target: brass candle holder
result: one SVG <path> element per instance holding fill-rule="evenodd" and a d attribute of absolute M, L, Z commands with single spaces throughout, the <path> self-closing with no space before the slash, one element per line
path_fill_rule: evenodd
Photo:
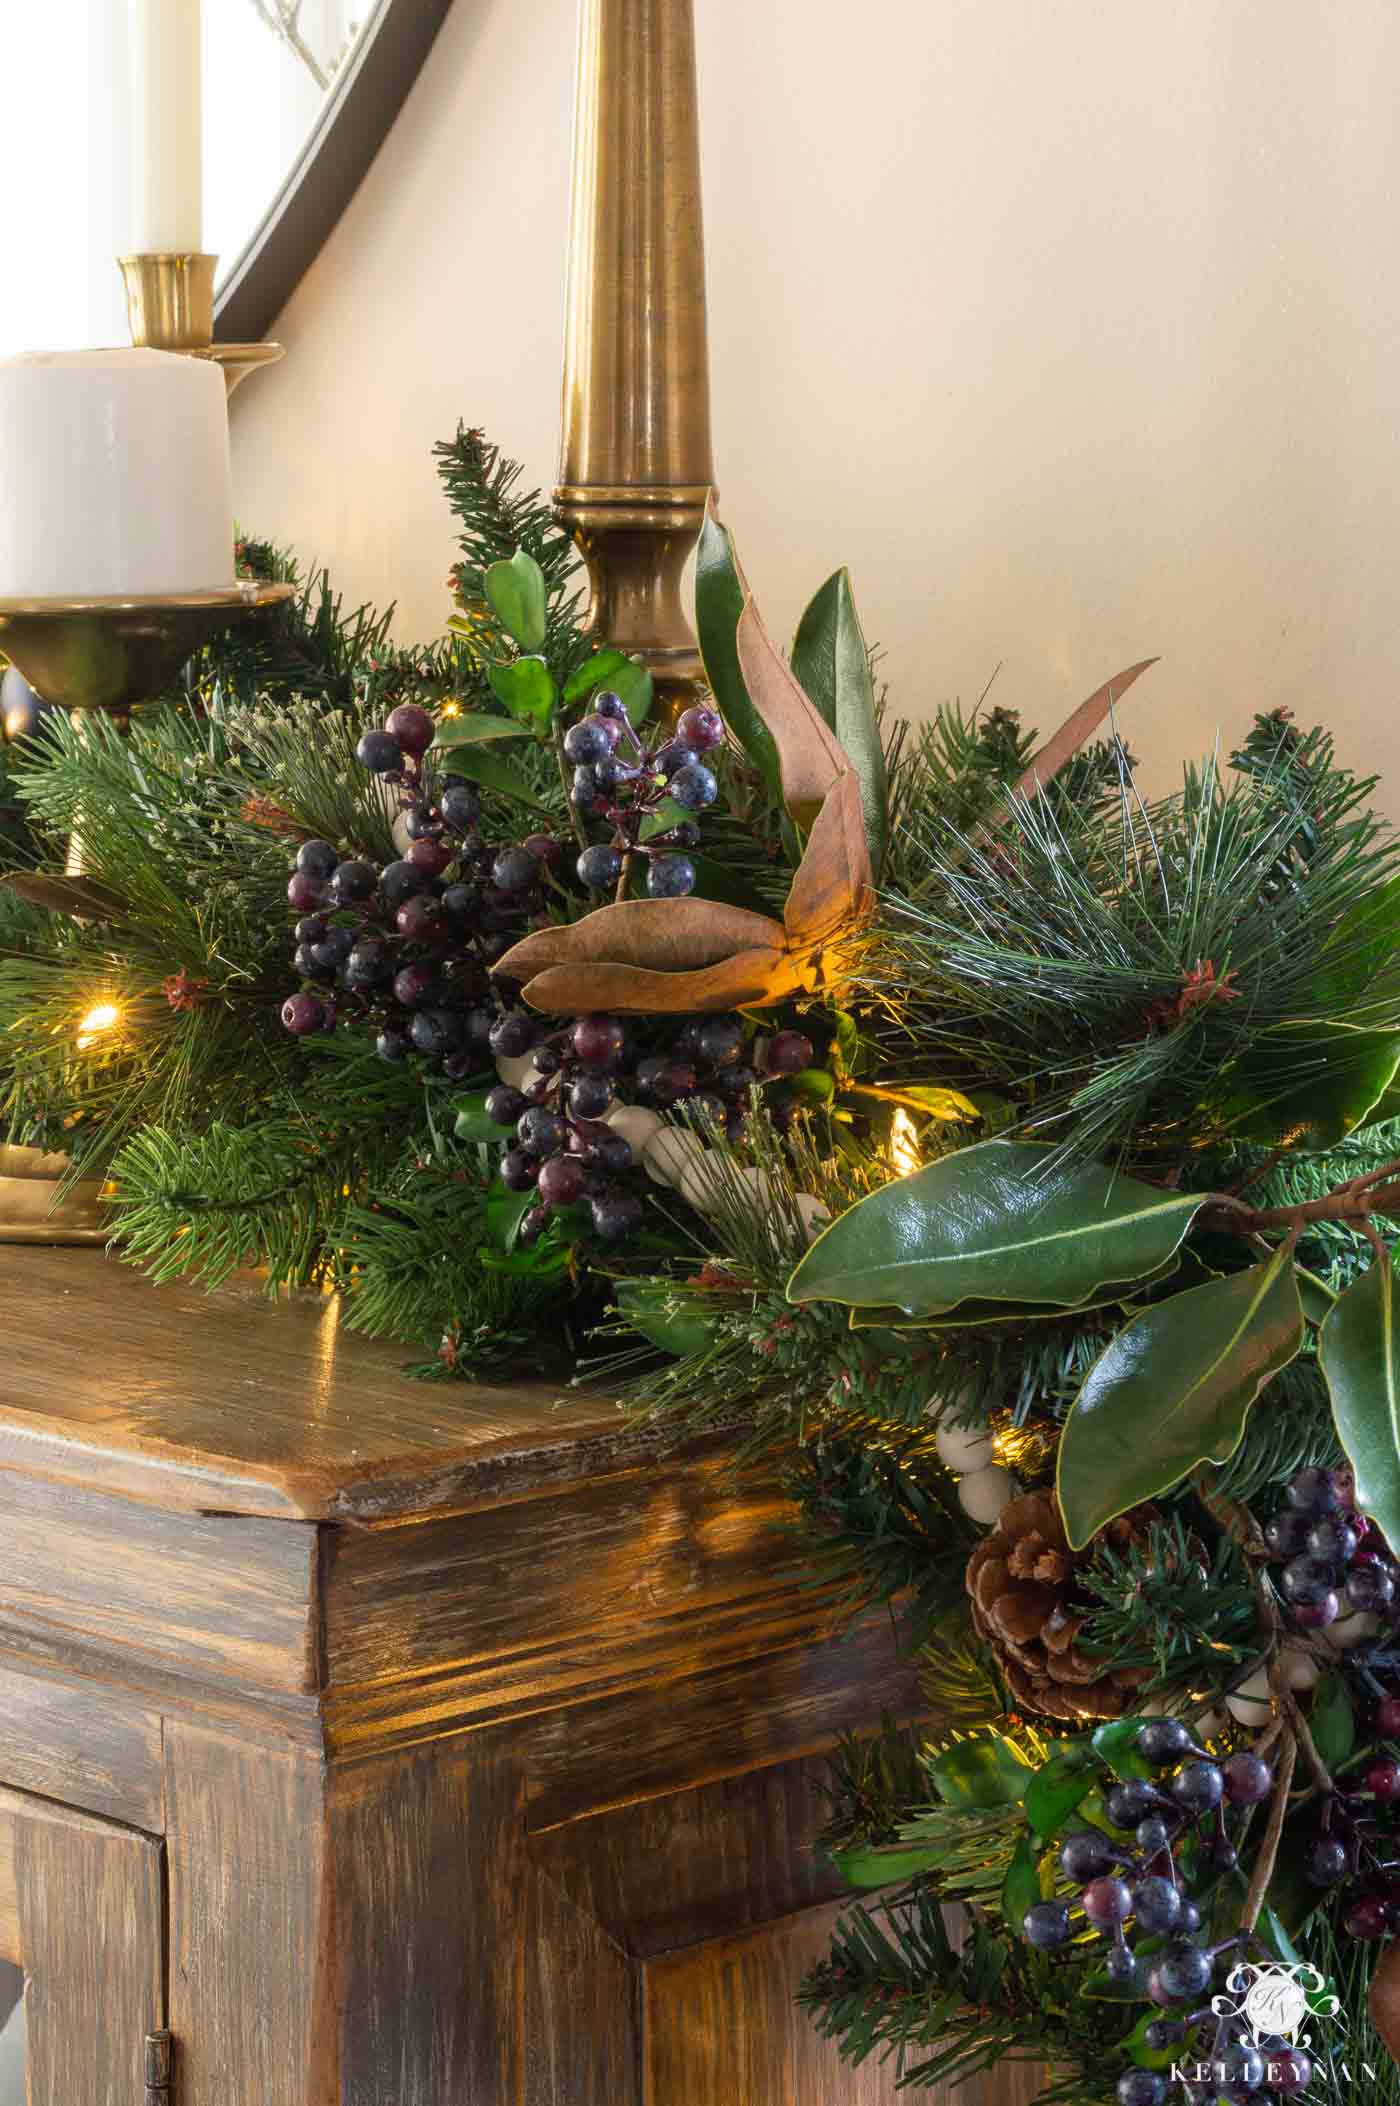
<path fill-rule="evenodd" d="M 711 447 L 704 256 L 699 163 L 693 0 L 580 0 L 560 469 L 554 508 L 585 556 L 592 587 L 589 621 L 596 634 L 647 663 L 665 700 L 678 707 L 692 699 L 704 669 L 681 602 L 682 574 L 702 526 L 714 474 Z"/>
<path fill-rule="evenodd" d="M 217 256 L 193 252 L 155 252 L 123 255 L 117 259 L 125 285 L 132 345 L 210 359 L 222 368 L 229 395 L 252 372 L 283 358 L 284 348 L 276 343 L 218 344 L 213 341 L 213 295 Z"/>

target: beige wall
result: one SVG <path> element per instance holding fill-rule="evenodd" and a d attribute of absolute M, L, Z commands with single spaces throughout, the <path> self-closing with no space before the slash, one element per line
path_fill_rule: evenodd
<path fill-rule="evenodd" d="M 716 440 L 725 509 L 771 621 L 788 631 L 809 591 L 845 560 L 899 705 L 912 715 L 955 693 L 973 697 L 1001 663 L 995 694 L 1045 723 L 1126 662 L 1159 651 L 1123 721 L 1160 784 L 1181 752 L 1241 731 L 1256 705 L 1328 717 L 1354 764 L 1395 770 L 1388 804 L 1400 816 L 1400 641 L 1392 580 L 1400 547 L 1400 272 L 1396 272 L 1400 11 L 1382 0 L 698 0 Z M 482 424 L 546 483 L 554 470 L 573 0 L 457 0 L 431 60 L 368 179 L 280 323 L 288 362 L 248 383 L 233 405 L 238 499 L 243 522 L 327 560 L 349 595 L 399 599 L 403 634 L 431 634 L 444 618 L 451 538 L 428 453 L 460 416 Z"/>

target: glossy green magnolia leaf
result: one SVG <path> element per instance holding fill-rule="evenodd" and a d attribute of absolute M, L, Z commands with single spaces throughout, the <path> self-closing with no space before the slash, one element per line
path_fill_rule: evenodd
<path fill-rule="evenodd" d="M 854 1083 L 850 1086 L 853 1093 L 921 1111 L 939 1123 L 962 1123 L 976 1121 L 981 1115 L 977 1106 L 959 1091 L 950 1088 L 927 1085 L 877 1084 Z"/>
<path fill-rule="evenodd" d="M 487 599 L 498 618 L 523 652 L 537 652 L 544 642 L 546 634 L 546 592 L 543 574 L 537 562 L 524 549 L 518 549 L 510 560 L 493 563 L 485 572 L 484 587 Z"/>
<path fill-rule="evenodd" d="M 1379 975 L 1393 973 L 1395 956 L 1400 947 L 1400 875 L 1369 891 L 1339 919 L 1322 954 L 1314 993 L 1318 1015 L 1334 1015 L 1345 1012 L 1365 995 Z"/>
<path fill-rule="evenodd" d="M 1090 1744 L 1094 1752 L 1120 1780 L 1154 1780 L 1158 1773 L 1137 1748 L 1138 1736 L 1143 1720 L 1139 1715 L 1107 1722 L 1093 1730 Z"/>
<path fill-rule="evenodd" d="M 992 1735 L 955 1743 L 929 1765 L 929 1775 L 941 1799 L 949 1806 L 989 1808 L 1019 1801 L 1033 1773 L 1012 1744 L 999 1736 Z"/>
<path fill-rule="evenodd" d="M 1315 1687 L 1309 1717 L 1309 1726 L 1315 1746 L 1324 1764 L 1331 1770 L 1337 1769 L 1353 1751 L 1356 1739 L 1355 1716 L 1347 1685 L 1340 1673 L 1333 1672 L 1323 1677 Z"/>
<path fill-rule="evenodd" d="M 1041 1900 L 1039 1853 L 1030 1837 L 1022 1837 L 1017 1843 L 1003 1881 L 1000 1899 L 1002 1917 L 1008 1929 L 1016 1936 L 1023 1936 L 1022 1926 L 1026 1913 Z"/>
<path fill-rule="evenodd" d="M 1026 1324 L 1061 1319 L 1107 1307 L 1120 1306 L 1138 1298 L 1176 1276 L 1179 1262 L 1175 1257 L 1164 1266 L 1136 1281 L 1109 1283 L 1086 1301 L 1074 1305 L 1072 1310 L 1046 1303 L 1005 1303 L 976 1300 L 965 1301 L 912 1318 L 895 1308 L 887 1308 L 869 1320 L 908 1330 L 948 1330 L 995 1325 Z M 852 1310 L 851 1329 L 866 1328 L 867 1311 Z"/>
<path fill-rule="evenodd" d="M 1336 1305 L 1338 1295 L 1325 1281 L 1302 1266 L 1296 1266 L 1296 1272 L 1299 1295 L 1305 1318 L 1315 1326 L 1321 1326 Z"/>
<path fill-rule="evenodd" d="M 1397 1335 L 1397 1300 L 1393 1265 L 1389 1258 L 1375 1263 L 1339 1295 L 1320 1332 L 1319 1360 L 1328 1385 L 1338 1435 L 1355 1475 L 1357 1506 L 1374 1519 L 1390 1544 L 1400 1544 L 1400 1339 Z"/>
<path fill-rule="evenodd" d="M 635 1330 L 660 1350 L 682 1357 L 703 1352 L 713 1341 L 715 1333 L 714 1321 L 693 1306 L 693 1297 L 682 1297 L 663 1284 L 644 1280 L 618 1281 L 613 1292 L 617 1306 Z"/>
<path fill-rule="evenodd" d="M 1230 1098 L 1226 1114 L 1232 1135 L 1264 1145 L 1316 1150 L 1334 1147 L 1369 1119 L 1400 1070 L 1400 1032 L 1307 1020 L 1277 1026 L 1263 1035 L 1229 1072 Z"/>
<path fill-rule="evenodd" d="M 474 1142 L 499 1143 L 505 1138 L 507 1130 L 499 1123 L 489 1118 L 485 1106 L 488 1090 L 482 1090 L 453 1099 L 452 1108 L 455 1115 L 454 1131 L 457 1138 Z"/>
<path fill-rule="evenodd" d="M 1037 1770 L 1026 1788 L 1023 1801 L 1027 1818 L 1037 1835 L 1044 1841 L 1055 1835 L 1093 1789 L 1097 1776 L 1091 1757 L 1083 1747 L 1071 1744 L 1058 1748 Z"/>
<path fill-rule="evenodd" d="M 546 730 L 551 722 L 557 698 L 555 683 L 544 660 L 535 656 L 524 656 L 505 664 L 490 663 L 487 668 L 487 677 L 493 692 L 518 721 L 529 728 L 540 731 Z"/>
<path fill-rule="evenodd" d="M 1138 1314 L 1112 1340 L 1089 1371 L 1064 1425 L 1058 1454 L 1057 1489 L 1070 1547 L 1083 1549 L 1101 1527 L 1130 1508 L 1171 1488 L 1200 1463 L 1227 1461 L 1241 1441 L 1249 1408 L 1265 1384 L 1296 1356 L 1303 1342 L 1304 1328 L 1292 1258 L 1283 1248 L 1265 1263 L 1173 1296 Z"/>
<path fill-rule="evenodd" d="M 537 797 L 528 782 L 511 760 L 495 750 L 494 743 L 483 741 L 455 749 L 452 756 L 453 771 L 538 813 L 550 816 L 550 808 Z"/>
<path fill-rule="evenodd" d="M 487 741 L 519 738 L 532 735 L 530 725 L 511 718 L 476 712 L 465 712 L 455 717 L 445 717 L 439 721 L 434 742 L 434 752 Z"/>
<path fill-rule="evenodd" d="M 782 780 L 776 744 L 750 698 L 738 660 L 737 631 L 747 596 L 727 530 L 707 511 L 696 555 L 696 628 L 706 674 L 716 704 L 735 738 L 757 769 L 774 803 L 782 804 Z"/>
<path fill-rule="evenodd" d="M 826 581 L 801 617 L 790 657 L 794 674 L 848 754 L 859 780 L 862 809 L 873 869 L 878 880 L 886 849 L 889 829 L 887 770 L 876 714 L 876 700 L 868 649 L 856 610 L 848 571 L 843 568 Z"/>
<path fill-rule="evenodd" d="M 865 1891 L 905 1882 L 936 1867 L 944 1854 L 942 1847 L 919 1849 L 902 1844 L 836 1851 L 832 1853 L 832 1860 L 850 1886 Z"/>
<path fill-rule="evenodd" d="M 1067 1310 L 1084 1303 L 1102 1286 L 1155 1273 L 1174 1255 L 1203 1197 L 1163 1191 L 1093 1164 L 1069 1166 L 1052 1162 L 1047 1150 L 1029 1144 L 996 1140 L 975 1144 L 879 1189 L 840 1216 L 813 1244 L 789 1280 L 788 1299 L 897 1307 L 919 1316 L 970 1300 L 1041 1303 Z"/>

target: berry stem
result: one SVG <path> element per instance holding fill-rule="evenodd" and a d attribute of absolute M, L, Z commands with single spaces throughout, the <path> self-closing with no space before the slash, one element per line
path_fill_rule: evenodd
<path fill-rule="evenodd" d="M 569 813 L 575 836 L 581 850 L 588 846 L 587 832 L 582 815 L 572 801 L 570 769 L 563 747 L 563 729 L 556 717 L 552 734 L 554 749 L 565 806 Z"/>
<path fill-rule="evenodd" d="M 1267 1824 L 1254 1865 L 1239 1922 L 1239 1930 L 1247 1934 L 1254 1931 L 1274 1871 L 1288 1807 L 1288 1801 L 1297 1755 L 1297 1741 L 1291 1731 L 1282 1732 L 1273 1796 Z"/>

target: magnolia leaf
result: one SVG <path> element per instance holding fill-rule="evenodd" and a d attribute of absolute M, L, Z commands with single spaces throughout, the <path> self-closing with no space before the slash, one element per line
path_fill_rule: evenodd
<path fill-rule="evenodd" d="M 490 663 L 487 668 L 488 681 L 494 693 L 521 723 L 540 730 L 547 729 L 553 714 L 557 696 L 554 680 L 544 660 L 535 656 L 525 656 L 504 664 Z"/>
<path fill-rule="evenodd" d="M 849 1083 L 847 1093 L 868 1096 L 918 1110 L 940 1123 L 965 1123 L 977 1121 L 981 1115 L 976 1105 L 956 1089 L 928 1085 L 872 1084 Z"/>
<path fill-rule="evenodd" d="M 1367 1996 L 1367 2009 L 1370 2020 L 1394 2062 L 1400 2062 L 1400 1943 L 1392 1942 L 1386 1949 L 1373 1974 Z"/>
<path fill-rule="evenodd" d="M 695 586 L 697 633 L 706 674 L 714 699 L 729 729 L 759 773 L 772 799 L 779 800 L 782 790 L 777 749 L 771 732 L 753 704 L 740 667 L 736 632 L 749 591 L 733 549 L 731 537 L 716 517 L 712 493 L 697 549 Z"/>
<path fill-rule="evenodd" d="M 1111 709 L 1143 672 L 1158 661 L 1155 657 L 1138 663 L 1106 682 L 1073 712 L 1027 766 L 1011 791 L 1010 799 L 978 830 L 981 839 L 1005 822 L 1017 799 L 1030 799 L 1046 788 L 1065 765 L 1094 734 Z"/>
<path fill-rule="evenodd" d="M 947 1330 L 1001 1324 L 1025 1324 L 1062 1319 L 1067 1315 L 1085 1314 L 1098 1309 L 1124 1305 L 1177 1275 L 1181 1260 L 1174 1256 L 1166 1265 L 1134 1281 L 1108 1283 L 1071 1309 L 1043 1302 L 1009 1303 L 971 1298 L 942 1309 L 927 1310 L 913 1319 L 897 1309 L 885 1309 L 878 1318 L 882 1324 L 908 1330 Z M 865 1328 L 868 1311 L 853 1309 L 851 1329 Z"/>
<path fill-rule="evenodd" d="M 928 1775 L 944 1804 L 959 1808 L 991 1808 L 1019 1801 L 1033 1773 L 1012 1743 L 999 1736 L 992 1735 L 956 1742 L 929 1764 Z"/>
<path fill-rule="evenodd" d="M 849 1886 L 862 1890 L 871 1890 L 897 1883 L 902 1884 L 936 1867 L 946 1854 L 946 1846 L 941 1843 L 920 1849 L 904 1844 L 847 1849 L 831 1852 L 832 1860 Z"/>
<path fill-rule="evenodd" d="M 1384 1097 L 1400 1067 L 1400 1032 L 1307 1020 L 1279 1025 L 1264 1033 L 1227 1074 L 1232 1096 L 1225 1110 L 1233 1136 L 1265 1145 L 1314 1150 L 1333 1148 L 1366 1121 Z"/>
<path fill-rule="evenodd" d="M 453 771 L 534 811 L 549 816 L 549 807 L 538 798 L 526 779 L 506 756 L 495 751 L 493 742 L 480 741 L 453 749 L 452 762 Z"/>
<path fill-rule="evenodd" d="M 1242 1439 L 1249 1408 L 1265 1384 L 1296 1356 L 1303 1342 L 1304 1327 L 1291 1253 L 1281 1248 L 1269 1261 L 1165 1299 L 1132 1319 L 1108 1345 L 1089 1371 L 1066 1421 L 1059 1446 L 1056 1487 L 1070 1548 L 1081 1549 L 1113 1518 L 1174 1486 L 1201 1462 L 1227 1462 Z"/>
<path fill-rule="evenodd" d="M 1325 1281 L 1302 1266 L 1296 1266 L 1296 1273 L 1300 1300 L 1306 1320 L 1320 1327 L 1337 1303 L 1338 1295 Z"/>
<path fill-rule="evenodd" d="M 30 905 L 66 915 L 76 920 L 122 920 L 127 914 L 127 904 L 121 895 L 99 881 L 88 878 L 68 878 L 33 872 L 10 872 L 0 881 Z"/>
<path fill-rule="evenodd" d="M 654 702 L 654 688 L 651 674 L 643 664 L 610 647 L 594 653 L 571 676 L 564 689 L 564 700 L 575 702 L 604 689 L 615 692 L 623 702 L 633 728 L 640 727 L 650 715 Z"/>
<path fill-rule="evenodd" d="M 666 1284 L 643 1280 L 626 1280 L 615 1283 L 614 1302 L 635 1331 L 660 1350 L 682 1357 L 703 1352 L 714 1340 L 714 1318 L 686 1304 L 693 1298 L 682 1297 Z"/>
<path fill-rule="evenodd" d="M 778 753 L 783 801 L 793 821 L 804 833 L 812 827 L 828 795 L 840 777 L 852 772 L 849 756 L 803 690 L 785 658 L 770 637 L 751 597 L 739 620 L 736 639 L 740 667 L 749 696 L 771 734 Z M 855 809 L 859 812 L 858 784 Z"/>
<path fill-rule="evenodd" d="M 524 549 L 518 549 L 509 561 L 499 561 L 489 566 L 484 577 L 485 594 L 494 612 L 523 652 L 537 652 L 545 640 L 547 624 L 545 582 L 540 566 Z"/>
<path fill-rule="evenodd" d="M 1318 1015 L 1337 1015 L 1354 1006 L 1378 976 L 1391 967 L 1400 944 L 1400 874 L 1369 891 L 1340 917 L 1320 957 L 1318 977 L 1313 990 L 1313 999 Z"/>
<path fill-rule="evenodd" d="M 434 752 L 478 742 L 531 736 L 531 726 L 510 718 L 469 711 L 458 716 L 444 718 L 439 721 L 434 742 Z"/>
<path fill-rule="evenodd" d="M 1054 1163 L 1048 1150 L 1030 1144 L 993 1140 L 967 1147 L 908 1177 L 887 1184 L 845 1212 L 814 1242 L 789 1281 L 789 1300 L 896 1306 L 915 1316 L 953 1307 L 966 1300 L 1040 1303 L 1071 1310 L 1107 1285 L 1153 1274 L 1172 1258 L 1204 1196 L 1168 1192 L 1097 1166 Z"/>
<path fill-rule="evenodd" d="M 576 1014 L 602 1009 L 632 1013 L 681 1014 L 772 1005 L 792 995 L 817 992 L 840 972 L 840 952 L 825 947 L 854 927 L 872 904 L 853 777 L 847 773 L 814 827 L 791 891 L 784 923 L 719 900 L 697 897 L 669 900 L 625 901 L 599 908 L 573 924 L 533 932 L 501 958 L 495 971 L 522 982 L 525 1001 L 539 1010 Z"/>
<path fill-rule="evenodd" d="M 1338 1435 L 1354 1473 L 1357 1506 L 1374 1520 L 1390 1544 L 1400 1543 L 1400 1340 L 1397 1336 L 1397 1301 L 1392 1261 L 1381 1258 L 1342 1292 L 1323 1324 L 1319 1342 L 1319 1360 L 1329 1389 Z"/>
<path fill-rule="evenodd" d="M 792 671 L 847 754 L 860 784 L 862 810 L 872 863 L 877 873 L 883 861 L 888 835 L 888 790 L 884 750 L 877 722 L 876 698 L 867 646 L 857 614 L 848 571 L 843 568 L 825 582 L 801 618 L 792 649 Z"/>

